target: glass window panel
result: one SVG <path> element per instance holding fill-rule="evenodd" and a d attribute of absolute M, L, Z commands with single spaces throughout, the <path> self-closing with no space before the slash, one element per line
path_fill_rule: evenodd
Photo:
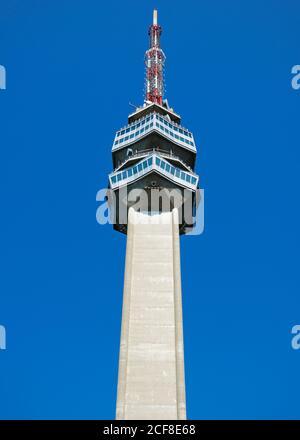
<path fill-rule="evenodd" d="M 161 168 L 164 169 L 165 169 L 165 165 L 166 165 L 164 161 L 161 161 Z"/>
<path fill-rule="evenodd" d="M 128 133 L 130 130 L 130 128 L 127 128 L 125 131 L 125 133 Z"/>
<path fill-rule="evenodd" d="M 131 177 L 133 172 L 132 171 L 131 167 L 129 170 L 128 168 L 127 174 L 128 172 L 128 177 Z"/>
<path fill-rule="evenodd" d="M 166 164 L 166 171 L 169 172 L 170 170 L 170 165 L 168 164 Z"/>
<path fill-rule="evenodd" d="M 148 166 L 151 166 L 153 162 L 152 158 L 149 158 L 148 161 Z"/>
<path fill-rule="evenodd" d="M 173 167 L 171 167 L 171 174 L 173 174 L 174 176 L 175 172 L 175 168 Z"/>
<path fill-rule="evenodd" d="M 133 169 L 133 173 L 136 174 L 137 172 L 137 167 L 135 166 L 131 169 Z"/>
<path fill-rule="evenodd" d="M 130 138 L 133 138 L 135 135 L 133 132 L 130 136 Z"/>
<path fill-rule="evenodd" d="M 191 176 L 187 174 L 186 177 L 186 181 L 189 182 L 191 181 Z"/>
<path fill-rule="evenodd" d="M 112 176 L 111 181 L 112 179 L 112 183 L 116 183 L 116 176 Z"/>
<path fill-rule="evenodd" d="M 196 184 L 196 178 L 194 177 L 192 177 L 191 182 L 192 184 Z"/>
<path fill-rule="evenodd" d="M 121 173 L 117 175 L 117 181 L 120 181 L 121 179 Z"/>
<path fill-rule="evenodd" d="M 161 162 L 159 158 L 156 157 L 156 165 L 160 166 L 160 162 Z"/>
<path fill-rule="evenodd" d="M 149 124 L 145 126 L 145 130 L 148 130 L 149 128 Z"/>
<path fill-rule="evenodd" d="M 180 172 L 177 168 L 176 170 L 176 174 L 175 172 L 176 177 L 180 177 Z"/>
<path fill-rule="evenodd" d="M 123 171 L 122 176 L 122 177 L 124 180 L 127 176 L 127 172 L 125 171 Z"/>
<path fill-rule="evenodd" d="M 141 164 L 143 165 L 143 169 L 145 169 L 147 166 L 147 160 L 146 160 Z"/>
<path fill-rule="evenodd" d="M 185 180 L 185 173 L 183 172 L 181 172 L 181 179 Z"/>
<path fill-rule="evenodd" d="M 138 171 L 142 171 L 142 164 L 138 164 Z"/>

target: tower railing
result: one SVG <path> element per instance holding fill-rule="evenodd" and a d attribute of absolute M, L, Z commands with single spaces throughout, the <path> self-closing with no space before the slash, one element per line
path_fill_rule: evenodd
<path fill-rule="evenodd" d="M 119 164 L 114 170 L 114 172 L 115 172 L 122 168 L 125 164 L 133 159 L 146 156 L 151 154 L 154 152 L 162 156 L 163 157 L 173 159 L 178 161 L 179 162 L 186 168 L 191 172 L 193 173 L 193 169 L 182 160 L 179 156 L 175 155 L 171 152 L 160 148 L 158 147 L 155 147 L 147 149 L 132 153 L 129 157 Z"/>

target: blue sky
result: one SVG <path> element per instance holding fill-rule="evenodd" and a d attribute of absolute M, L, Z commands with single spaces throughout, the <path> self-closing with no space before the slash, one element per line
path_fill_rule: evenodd
<path fill-rule="evenodd" d="M 124 264 L 126 238 L 109 227 L 96 224 L 96 192 L 107 185 L 107 175 L 111 170 L 111 146 L 115 131 L 125 124 L 130 108 L 127 102 L 142 103 L 144 76 L 143 56 L 148 44 L 147 32 L 153 7 L 157 7 L 163 31 L 162 44 L 166 54 L 166 98 L 182 118 L 182 124 L 193 131 L 198 147 L 197 168 L 205 194 L 205 231 L 203 235 L 181 238 L 187 410 L 189 419 L 299 418 L 299 384 L 300 350 L 291 350 L 291 327 L 300 323 L 299 226 L 300 219 L 299 200 L 300 168 L 299 122 L 300 92 L 291 88 L 291 67 L 300 63 L 300 4 L 298 0 L 207 0 L 182 2 L 175 0 L 101 2 L 94 0 L 0 0 L 0 63 L 7 69 L 7 91 L 0 90 L 1 159 L 0 164 L 1 214 L 0 221 L 0 324 L 5 325 L 7 333 L 7 350 L 0 350 L 0 418 L 41 419 L 114 419 L 115 410 Z"/>

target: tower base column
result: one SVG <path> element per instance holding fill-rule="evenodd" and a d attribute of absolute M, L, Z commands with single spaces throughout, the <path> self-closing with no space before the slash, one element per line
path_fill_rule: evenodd
<path fill-rule="evenodd" d="M 186 420 L 183 338 L 179 236 L 178 219 L 178 210 L 152 215 L 138 213 L 131 207 L 129 210 L 122 319 L 116 419 L 123 420 Z"/>

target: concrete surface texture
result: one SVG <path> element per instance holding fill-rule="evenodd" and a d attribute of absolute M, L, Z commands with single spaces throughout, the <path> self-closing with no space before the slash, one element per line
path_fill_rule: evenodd
<path fill-rule="evenodd" d="M 186 420 L 183 339 L 181 289 L 180 256 L 178 221 L 178 213 L 176 209 L 171 212 L 150 215 L 137 212 L 130 208 L 128 218 L 128 228 L 123 303 L 116 418 L 120 420 Z"/>

